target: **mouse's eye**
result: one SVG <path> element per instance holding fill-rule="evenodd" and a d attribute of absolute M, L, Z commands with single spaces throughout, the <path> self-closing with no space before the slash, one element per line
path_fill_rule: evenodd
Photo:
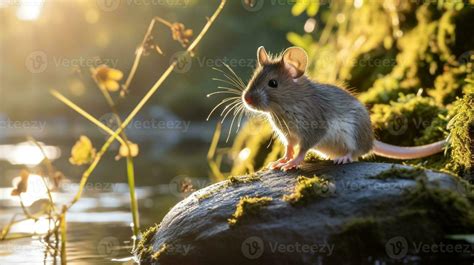
<path fill-rule="evenodd" d="M 279 85 L 278 84 L 277 80 L 273 79 L 271 79 L 270 81 L 269 79 L 268 86 L 269 86 L 273 88 L 275 88 Z"/>

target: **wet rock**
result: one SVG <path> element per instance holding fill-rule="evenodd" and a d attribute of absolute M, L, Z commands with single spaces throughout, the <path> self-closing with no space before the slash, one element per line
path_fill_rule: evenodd
<path fill-rule="evenodd" d="M 328 162 L 306 163 L 301 170 L 289 172 L 265 171 L 220 182 L 195 192 L 172 208 L 160 224 L 145 235 L 136 253 L 143 264 L 178 264 L 183 265 L 246 264 L 373 264 L 378 260 L 389 264 L 400 262 L 419 262 L 445 260 L 462 263 L 472 257 L 472 247 L 459 234 L 472 234 L 474 230 L 474 197 L 470 186 L 456 177 L 443 173 L 397 165 L 378 163 L 356 163 L 336 166 Z M 465 247 L 463 251 L 440 251 L 440 244 Z M 466 246 L 471 247 L 468 252 Z"/>

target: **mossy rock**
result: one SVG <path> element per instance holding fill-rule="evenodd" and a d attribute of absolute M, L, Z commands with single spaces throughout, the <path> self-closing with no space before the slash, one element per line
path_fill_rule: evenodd
<path fill-rule="evenodd" d="M 438 172 L 385 163 L 355 163 L 343 165 L 335 165 L 327 161 L 305 163 L 301 170 L 289 172 L 273 171 L 261 171 L 256 173 L 255 181 L 222 181 L 195 192 L 172 208 L 154 232 L 144 239 L 137 257 L 145 264 L 178 264 L 182 265 L 243 264 L 372 264 L 381 263 L 389 264 L 410 263 L 413 259 L 430 265 L 432 261 L 448 259 L 451 264 L 460 264 L 469 261 L 471 253 L 422 251 L 416 247 L 444 244 L 467 244 L 458 235 L 474 234 L 474 198 L 471 186 L 458 177 Z M 234 215 L 244 199 L 251 207 L 241 207 L 238 221 L 230 225 L 228 220 Z M 315 192 L 310 192 L 307 187 L 314 187 Z"/>

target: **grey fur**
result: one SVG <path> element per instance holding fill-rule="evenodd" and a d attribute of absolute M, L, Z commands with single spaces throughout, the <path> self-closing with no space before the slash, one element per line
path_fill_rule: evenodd
<path fill-rule="evenodd" d="M 258 66 L 244 93 L 250 95 L 255 101 L 252 106 L 246 105 L 250 109 L 263 113 L 268 117 L 274 129 L 286 145 L 290 143 L 300 146 L 300 152 L 305 152 L 313 148 L 332 159 L 350 154 L 354 160 L 372 150 L 374 137 L 368 112 L 361 102 L 347 91 L 334 85 L 324 84 L 315 82 L 304 76 L 294 79 L 290 76 L 281 59 L 278 57 Z M 278 87 L 273 88 L 268 85 L 270 78 L 278 81 Z"/>

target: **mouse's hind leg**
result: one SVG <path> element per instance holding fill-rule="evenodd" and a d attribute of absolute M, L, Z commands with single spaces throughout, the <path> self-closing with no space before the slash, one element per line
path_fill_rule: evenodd
<path fill-rule="evenodd" d="M 353 153 L 347 153 L 346 155 L 338 157 L 333 160 L 334 164 L 343 164 L 355 162 L 354 161 L 352 154 Z"/>

